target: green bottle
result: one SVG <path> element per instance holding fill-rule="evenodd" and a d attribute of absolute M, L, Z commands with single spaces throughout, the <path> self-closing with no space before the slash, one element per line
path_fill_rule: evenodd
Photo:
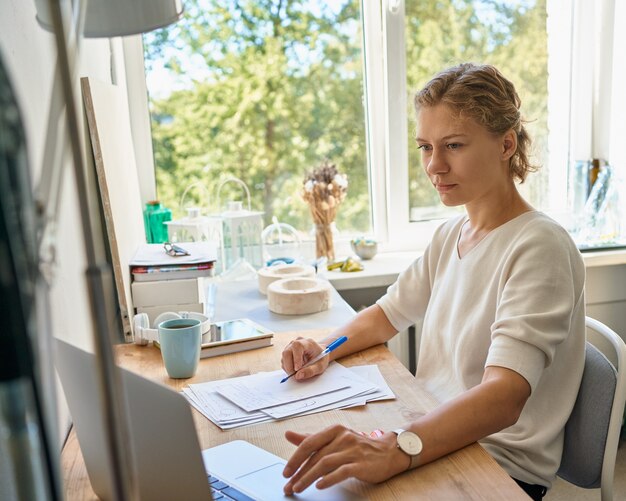
<path fill-rule="evenodd" d="M 163 206 L 159 200 L 148 201 L 143 212 L 146 241 L 149 243 L 163 243 L 168 241 L 168 234 L 166 222 L 172 220 L 171 210 Z"/>

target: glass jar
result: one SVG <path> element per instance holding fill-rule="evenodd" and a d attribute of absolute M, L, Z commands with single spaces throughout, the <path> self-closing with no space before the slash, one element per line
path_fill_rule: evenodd
<path fill-rule="evenodd" d="M 172 214 L 170 209 L 163 206 L 160 201 L 155 200 L 147 202 L 143 213 L 144 219 L 144 224 L 146 235 L 146 241 L 149 243 L 163 243 L 168 241 L 168 231 L 165 222 L 172 220 Z"/>

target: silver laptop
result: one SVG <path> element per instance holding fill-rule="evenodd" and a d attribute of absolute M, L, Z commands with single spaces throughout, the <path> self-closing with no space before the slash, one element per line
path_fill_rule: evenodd
<path fill-rule="evenodd" d="M 283 487 L 287 480 L 282 475 L 285 460 L 248 442 L 237 440 L 201 451 L 197 437 L 190 407 L 185 398 L 177 392 L 121 368 L 122 382 L 127 399 L 130 438 L 135 457 L 138 487 L 141 499 L 151 501 L 180 499 L 193 500 L 225 499 L 272 501 L 283 499 L 320 500 L 361 499 L 353 493 L 339 486 L 318 491 L 313 485 L 302 493 L 289 497 L 283 496 Z M 102 453 L 105 449 L 104 426 L 94 368 L 94 355 L 57 339 L 57 366 L 93 490 L 103 500 L 113 499 L 111 472 Z"/>

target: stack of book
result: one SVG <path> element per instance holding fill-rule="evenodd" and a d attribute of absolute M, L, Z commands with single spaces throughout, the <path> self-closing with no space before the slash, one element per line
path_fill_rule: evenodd
<path fill-rule="evenodd" d="M 212 277 L 217 255 L 217 246 L 207 242 L 191 242 L 177 244 L 189 254 L 187 255 L 173 256 L 166 253 L 163 244 L 143 244 L 137 251 L 130 263 L 130 271 L 132 278 L 131 287 L 132 297 L 135 313 L 147 313 L 152 325 L 156 317 L 162 313 L 186 311 L 204 313 L 205 293 L 204 277 Z"/>
<path fill-rule="evenodd" d="M 134 282 L 148 282 L 164 280 L 171 280 L 207 277 L 213 276 L 214 270 L 214 264 L 210 262 L 208 263 L 183 265 L 175 266 L 135 266 L 131 267 L 131 271 Z"/>

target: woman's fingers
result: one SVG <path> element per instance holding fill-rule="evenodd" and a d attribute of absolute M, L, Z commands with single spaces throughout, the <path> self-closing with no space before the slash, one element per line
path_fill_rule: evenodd
<path fill-rule="evenodd" d="M 290 443 L 297 446 L 307 437 L 311 434 L 303 434 L 289 430 L 285 432 L 285 436 Z"/>
<path fill-rule="evenodd" d="M 354 477 L 364 481 L 377 483 L 406 470 L 406 455 L 396 447 L 395 433 L 387 433 L 373 438 L 356 432 L 340 425 L 335 425 L 313 435 L 306 435 L 288 431 L 285 436 L 290 442 L 298 446 L 287 463 L 283 473 L 285 477 L 291 477 L 284 487 L 284 491 L 287 495 L 303 491 L 316 481 L 317 488 L 327 488 L 348 478 Z"/>
<path fill-rule="evenodd" d="M 354 475 L 355 463 L 350 451 L 338 451 L 334 453 L 320 454 L 314 454 L 301 469 L 290 480 L 288 484 L 292 491 L 298 493 L 303 491 L 319 479 L 319 487 L 329 487 Z"/>
<path fill-rule="evenodd" d="M 315 484 L 318 489 L 324 489 L 330 487 L 339 483 L 349 478 L 357 476 L 355 465 L 352 463 L 348 464 L 344 464 L 340 465 L 336 468 L 325 475 Z"/>
<path fill-rule="evenodd" d="M 304 380 L 318 375 L 324 372 L 328 366 L 328 359 L 329 358 L 325 357 L 314 364 L 299 370 L 294 377 L 299 380 Z"/>
<path fill-rule="evenodd" d="M 293 353 L 291 347 L 292 343 L 290 343 L 283 351 L 281 355 L 281 366 L 282 370 L 286 372 L 287 374 L 291 374 L 294 370 Z"/>
<path fill-rule="evenodd" d="M 307 340 L 298 340 L 293 343 L 291 348 L 293 360 L 293 370 L 298 371 L 305 363 L 305 356 L 308 348 L 304 346 Z"/>
<path fill-rule="evenodd" d="M 299 337 L 289 343 L 283 351 L 281 357 L 281 364 L 282 368 L 286 373 L 290 374 L 301 367 L 303 364 L 302 360 L 305 350 L 303 344 L 312 340 L 307 340 L 301 337 Z"/>
<path fill-rule="evenodd" d="M 339 425 L 335 425 L 315 434 L 306 436 L 290 431 L 286 432 L 285 436 L 290 442 L 295 444 L 295 441 L 300 440 L 297 448 L 288 461 L 284 469 L 283 475 L 286 477 L 292 476 L 304 463 L 312 454 L 320 450 L 327 444 L 333 441 L 337 434 L 342 432 L 345 428 Z"/>
<path fill-rule="evenodd" d="M 288 374 L 298 371 L 295 378 L 299 380 L 308 379 L 324 372 L 328 365 L 328 361 L 327 357 L 312 365 L 303 369 L 301 368 L 309 361 L 319 354 L 322 351 L 323 347 L 315 341 L 311 339 L 298 338 L 287 345 L 281 356 L 281 365 L 283 370 Z"/>
<path fill-rule="evenodd" d="M 301 492 L 317 479 L 340 466 L 353 454 L 351 438 L 356 437 L 356 433 L 340 425 L 334 425 L 316 434 L 307 436 L 293 432 L 287 432 L 286 437 L 290 442 L 295 444 L 299 443 L 298 447 L 287 463 L 283 473 L 284 477 L 292 477 L 285 486 L 285 493 Z"/>

